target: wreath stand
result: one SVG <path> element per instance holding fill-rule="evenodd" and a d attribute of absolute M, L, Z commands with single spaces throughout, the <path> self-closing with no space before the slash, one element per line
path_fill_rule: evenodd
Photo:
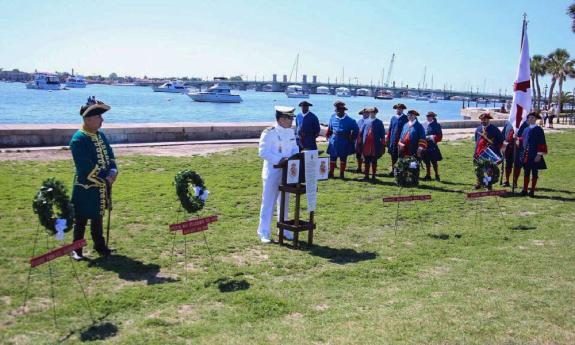
<path fill-rule="evenodd" d="M 475 212 L 474 217 L 474 228 L 478 228 L 479 232 L 482 230 L 483 220 L 482 213 L 482 209 L 479 203 L 479 199 L 487 197 L 495 197 L 496 204 L 500 215 L 500 223 L 503 228 L 508 228 L 502 208 L 499 201 L 499 197 L 503 197 L 507 194 L 507 190 L 488 190 L 490 191 L 472 192 L 466 194 L 466 200 L 474 202 L 473 207 Z"/>
<path fill-rule="evenodd" d="M 24 295 L 24 302 L 22 306 L 23 310 L 26 306 L 29 298 L 29 294 L 32 278 L 32 269 L 46 263 L 48 264 L 48 268 L 50 283 L 50 293 L 52 304 L 52 312 L 54 327 L 57 327 L 56 307 L 54 274 L 51 261 L 57 258 L 68 254 L 72 251 L 86 246 L 86 242 L 85 239 L 55 248 L 50 246 L 50 235 L 46 234 L 46 247 L 47 253 L 36 256 L 36 252 L 40 233 L 40 223 L 38 223 L 34 241 L 26 285 Z M 70 256 L 68 256 L 71 262 L 71 266 L 73 270 L 73 274 L 77 283 L 81 290 L 84 301 L 86 305 L 93 324 L 96 323 L 92 309 L 87 297 L 85 289 L 79 277 L 76 267 L 77 262 Z"/>
<path fill-rule="evenodd" d="M 399 217 L 400 213 L 400 203 L 403 202 L 420 201 L 424 201 L 431 200 L 431 195 L 415 195 L 414 188 L 398 186 L 398 192 L 396 196 L 386 197 L 383 198 L 383 203 L 391 203 L 395 202 L 397 204 L 396 209 L 396 213 L 394 223 L 394 234 L 397 235 Z M 411 192 L 410 195 L 406 195 L 402 196 L 401 193 L 403 188 L 409 188 Z M 416 208 L 417 219 L 419 224 L 422 225 L 422 220 L 419 209 Z"/>
<path fill-rule="evenodd" d="M 279 230 L 279 244 L 283 246 L 285 237 L 283 231 L 288 230 L 293 232 L 293 248 L 299 248 L 299 232 L 308 231 L 308 237 L 307 246 L 313 245 L 313 233 L 316 226 L 314 219 L 314 211 L 309 212 L 309 220 L 305 220 L 301 219 L 301 196 L 306 194 L 305 174 L 304 153 L 298 153 L 281 162 L 273 167 L 276 168 L 281 168 L 282 172 L 281 183 L 279 187 L 280 195 L 280 204 L 279 219 L 281 220 L 276 223 Z M 300 160 L 299 178 L 298 182 L 294 184 L 287 184 L 288 170 L 288 161 Z M 285 212 L 285 201 L 286 193 L 294 194 L 295 198 L 294 219 L 287 219 Z M 318 152 L 320 155 L 322 152 Z"/>

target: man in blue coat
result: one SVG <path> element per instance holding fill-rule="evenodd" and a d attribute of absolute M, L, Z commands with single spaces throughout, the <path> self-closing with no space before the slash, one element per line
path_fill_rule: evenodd
<path fill-rule="evenodd" d="M 296 115 L 296 141 L 301 151 L 302 150 L 317 150 L 316 139 L 319 135 L 320 131 L 320 125 L 317 116 L 308 109 L 314 105 L 304 100 L 298 104 L 301 108 L 301 112 Z"/>
<path fill-rule="evenodd" d="M 358 138 L 358 142 L 360 142 L 361 152 L 365 165 L 364 179 L 368 180 L 369 176 L 370 167 L 371 165 L 372 178 L 371 176 L 372 181 L 375 181 L 375 177 L 377 170 L 377 161 L 385 152 L 385 128 L 382 121 L 376 117 L 378 110 L 376 106 L 372 108 L 366 108 L 362 111 L 368 114 L 369 118 L 364 120 Z"/>
<path fill-rule="evenodd" d="M 440 150 L 438 144 L 442 139 L 442 127 L 437 121 L 437 114 L 431 111 L 427 112 L 427 121 L 424 126 L 427 144 L 427 148 L 424 152 L 423 156 L 423 160 L 426 166 L 426 176 L 422 179 L 425 181 L 431 180 L 431 169 L 430 165 L 433 166 L 436 181 L 440 181 L 440 178 L 438 170 L 438 161 L 442 161 L 442 155 Z"/>
<path fill-rule="evenodd" d="M 398 146 L 399 157 L 406 157 L 410 156 L 419 158 L 421 160 L 423 152 L 427 147 L 427 143 L 424 129 L 417 119 L 419 113 L 415 110 L 411 110 L 407 112 L 408 122 L 404 125 L 400 135 Z"/>
<path fill-rule="evenodd" d="M 503 144 L 503 135 L 497 127 L 489 122 L 493 118 L 489 112 L 485 112 L 480 115 L 481 125 L 477 127 L 474 138 L 476 143 L 474 153 L 474 160 L 477 160 L 482 153 L 486 150 L 491 149 L 495 155 L 501 157 L 501 148 Z M 474 189 L 481 189 L 481 182 L 478 179 Z"/>
<path fill-rule="evenodd" d="M 346 168 L 347 156 L 354 153 L 355 151 L 354 143 L 359 131 L 356 121 L 345 114 L 347 109 L 344 102 L 339 101 L 334 102 L 335 110 L 335 114 L 333 114 L 330 120 L 326 134 L 326 138 L 328 139 L 328 147 L 327 152 L 330 156 L 330 164 L 329 177 L 333 178 L 336 164 L 338 157 L 340 160 L 340 178 L 344 179 L 344 173 Z"/>
<path fill-rule="evenodd" d="M 396 115 L 392 116 L 390 123 L 389 130 L 387 133 L 386 144 L 387 142 L 388 151 L 391 157 L 392 163 L 391 171 L 389 176 L 394 176 L 394 172 L 395 165 L 398 159 L 398 143 L 400 139 L 400 135 L 404 125 L 408 122 L 407 116 L 403 113 L 406 108 L 404 104 L 400 103 L 393 106 L 396 111 Z"/>
<path fill-rule="evenodd" d="M 522 122 L 518 130 L 516 136 L 513 126 L 507 121 L 504 126 L 503 133 L 504 142 L 503 143 L 502 154 L 505 160 L 505 181 L 503 184 L 504 187 L 510 187 L 509 179 L 512 171 L 513 171 L 513 188 L 516 188 L 522 165 L 520 159 L 522 148 L 519 144 L 513 144 L 517 138 L 521 136 L 526 127 L 528 126 L 527 121 Z"/>
<path fill-rule="evenodd" d="M 533 198 L 538 179 L 538 171 L 543 170 L 547 168 L 545 161 L 543 157 L 547 152 L 547 147 L 544 132 L 542 128 L 536 124 L 536 121 L 541 119 L 541 115 L 535 112 L 529 113 L 527 118 L 528 126 L 524 131 L 522 137 L 518 138 L 523 149 L 520 159 L 523 165 L 524 173 L 524 178 L 523 189 L 521 193 L 522 196 L 528 195 Z M 531 174 L 531 188 L 529 192 L 527 192 L 530 176 Z"/>

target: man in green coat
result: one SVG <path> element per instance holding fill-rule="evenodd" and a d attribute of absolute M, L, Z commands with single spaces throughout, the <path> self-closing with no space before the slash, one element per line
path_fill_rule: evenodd
<path fill-rule="evenodd" d="M 73 135 L 70 146 L 76 169 L 72 195 L 72 201 L 75 211 L 74 242 L 83 238 L 88 220 L 90 220 L 91 233 L 94 244 L 94 249 L 102 256 L 110 255 L 111 251 L 107 246 L 103 234 L 103 218 L 112 184 L 115 182 L 118 172 L 113 151 L 104 134 L 99 130 L 103 122 L 102 114 L 111 108 L 93 96 L 88 98 L 87 103 L 81 107 L 80 114 L 83 119 L 83 126 Z M 83 260 L 82 248 L 72 252 L 72 257 L 76 260 Z"/>

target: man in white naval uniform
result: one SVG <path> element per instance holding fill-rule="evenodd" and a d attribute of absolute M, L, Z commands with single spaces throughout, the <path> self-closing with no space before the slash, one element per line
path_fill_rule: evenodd
<path fill-rule="evenodd" d="M 274 168 L 275 165 L 284 160 L 299 152 L 292 126 L 295 108 L 291 107 L 275 106 L 277 126 L 268 128 L 262 132 L 259 142 L 259 156 L 264 160 L 262 172 L 263 187 L 259 226 L 257 231 L 262 243 L 271 243 L 271 225 L 274 207 L 277 202 L 277 215 L 279 221 L 280 195 L 278 188 L 281 182 L 282 173 L 282 169 Z M 291 240 L 293 236 L 292 232 L 284 230 L 285 239 Z M 285 214 L 286 216 L 289 206 L 289 194 L 286 193 Z"/>

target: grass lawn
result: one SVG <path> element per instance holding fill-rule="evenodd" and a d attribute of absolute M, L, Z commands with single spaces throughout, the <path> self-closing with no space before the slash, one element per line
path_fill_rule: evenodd
<path fill-rule="evenodd" d="M 182 158 L 138 156 L 119 157 L 120 174 L 114 193 L 112 244 L 118 255 L 102 261 L 92 250 L 90 237 L 87 253 L 93 260 L 74 264 L 66 256 L 51 262 L 55 289 L 57 324 L 55 328 L 51 310 L 49 264 L 33 269 L 27 308 L 22 306 L 37 223 L 30 204 L 43 179 L 53 176 L 71 185 L 73 162 L 0 162 L 0 277 L 0 343 L 29 344 L 90 341 L 125 344 L 424 344 L 575 344 L 575 158 L 575 131 L 548 135 L 550 154 L 546 159 L 550 169 L 541 173 L 537 198 L 486 198 L 476 201 L 465 201 L 465 194 L 474 183 L 470 141 L 443 142 L 442 182 L 423 182 L 415 194 L 431 194 L 433 200 L 400 204 L 397 234 L 394 229 L 397 204 L 383 204 L 382 197 L 396 195 L 398 190 L 390 177 L 380 177 L 377 184 L 362 182 L 359 174 L 348 173 L 349 181 L 331 180 L 319 184 L 315 246 L 296 250 L 276 245 L 260 245 L 257 235 L 261 189 L 261 163 L 255 149 L 243 149 L 204 157 Z M 209 252 L 202 233 L 172 237 L 167 225 L 182 219 L 172 183 L 175 173 L 183 169 L 193 169 L 204 177 L 211 196 L 201 215 L 219 214 L 220 218 L 206 233 Z M 97 323 L 92 327 L 89 313 L 72 273 L 77 269 Z M 40 233 L 39 252 L 57 245 L 56 241 Z M 388 172 L 388 155 L 380 163 L 380 170 Z M 175 257 L 170 261 L 173 242 Z"/>

